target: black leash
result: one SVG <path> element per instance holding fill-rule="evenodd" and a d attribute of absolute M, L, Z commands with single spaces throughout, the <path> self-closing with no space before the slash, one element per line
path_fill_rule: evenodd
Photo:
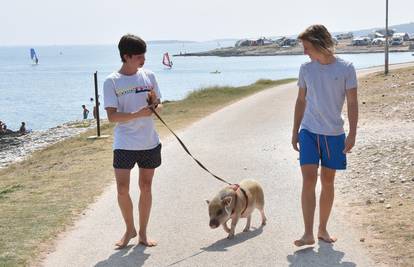
<path fill-rule="evenodd" d="M 166 127 L 176 138 L 179 142 L 188 155 L 190 155 L 199 166 L 210 174 L 215 178 L 229 185 L 233 185 L 224 179 L 214 174 L 210 171 L 198 160 L 193 156 L 185 145 L 182 141 L 174 132 L 164 121 L 157 112 L 156 112 L 154 107 L 150 105 L 150 108 L 157 117 Z"/>

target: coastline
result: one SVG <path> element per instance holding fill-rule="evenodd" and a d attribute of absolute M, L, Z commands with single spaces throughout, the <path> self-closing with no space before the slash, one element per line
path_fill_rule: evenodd
<path fill-rule="evenodd" d="M 208 51 L 206 52 L 190 53 L 180 54 L 176 54 L 172 56 L 177 57 L 195 56 L 200 57 L 207 56 L 230 57 L 243 57 L 266 56 L 285 56 L 300 55 L 304 55 L 303 52 L 288 52 L 290 51 L 283 52 L 285 51 L 266 53 L 256 53 L 258 54 L 252 53 L 253 54 L 245 53 L 240 53 L 236 51 L 233 54 L 232 52 L 228 53 L 216 52 L 212 51 Z M 383 53 L 385 52 L 380 50 L 376 50 L 374 51 L 336 51 L 335 54 L 368 54 Z M 414 48 L 410 50 L 389 50 L 389 53 L 395 53 L 414 52 Z"/>
<path fill-rule="evenodd" d="M 257 56 L 267 56 L 300 55 L 304 55 L 303 50 L 303 46 L 299 44 L 295 46 L 283 47 L 271 44 L 273 45 L 255 46 L 227 47 L 215 49 L 208 51 L 189 53 L 182 53 L 172 55 L 177 57 L 184 56 L 207 56 L 230 57 Z M 354 46 L 347 40 L 341 40 L 335 47 L 335 54 L 359 54 L 384 53 L 385 47 L 381 46 L 368 45 L 366 46 Z M 389 53 L 410 52 L 414 52 L 414 42 L 407 42 L 406 44 L 397 46 L 389 46 Z"/>

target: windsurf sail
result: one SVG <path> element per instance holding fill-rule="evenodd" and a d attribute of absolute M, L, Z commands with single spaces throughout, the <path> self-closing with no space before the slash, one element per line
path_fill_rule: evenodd
<path fill-rule="evenodd" d="M 33 62 L 33 63 L 38 64 L 38 58 L 34 49 L 35 48 L 31 48 L 30 51 L 30 56 Z"/>
<path fill-rule="evenodd" d="M 163 54 L 163 57 L 162 64 L 170 68 L 172 68 L 173 64 L 173 63 L 170 59 L 168 52 L 167 52 Z"/>

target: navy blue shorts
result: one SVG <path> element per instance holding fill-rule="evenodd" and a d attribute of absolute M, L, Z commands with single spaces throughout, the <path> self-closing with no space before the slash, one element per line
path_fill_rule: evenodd
<path fill-rule="evenodd" d="M 137 163 L 139 168 L 151 169 L 155 169 L 161 165 L 161 143 L 158 146 L 152 149 L 146 150 L 131 150 L 115 149 L 113 152 L 113 167 L 116 169 L 132 169 Z"/>
<path fill-rule="evenodd" d="M 321 162 L 321 166 L 337 170 L 342 170 L 346 169 L 347 163 L 346 158 L 346 154 L 342 153 L 345 147 L 345 134 L 334 136 L 315 134 L 305 129 L 301 129 L 299 133 L 300 159 L 300 165 L 312 164 L 319 165 L 319 161 Z"/>

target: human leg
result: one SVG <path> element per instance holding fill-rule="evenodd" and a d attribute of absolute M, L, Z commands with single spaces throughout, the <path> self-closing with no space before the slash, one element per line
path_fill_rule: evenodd
<path fill-rule="evenodd" d="M 309 245 L 314 244 L 313 227 L 314 215 L 316 203 L 315 190 L 317 179 L 317 174 L 318 166 L 311 164 L 301 165 L 303 180 L 301 199 L 304 224 L 305 228 L 305 232 L 301 238 L 293 242 L 297 246 Z"/>
<path fill-rule="evenodd" d="M 319 223 L 318 238 L 324 241 L 331 243 L 337 240 L 335 237 L 329 235 L 327 229 L 327 225 L 333 204 L 334 198 L 334 181 L 336 170 L 325 167 L 322 166 L 321 171 L 321 191 L 319 203 L 320 207 L 320 214 Z"/>
<path fill-rule="evenodd" d="M 122 248 L 126 246 L 129 242 L 131 238 L 135 237 L 137 235 L 136 230 L 134 225 L 133 214 L 133 207 L 131 199 L 129 194 L 130 174 L 130 169 L 115 169 L 115 174 L 117 186 L 117 197 L 119 206 L 126 226 L 126 230 L 122 238 L 115 244 L 118 248 Z"/>
<path fill-rule="evenodd" d="M 147 227 L 150 215 L 151 208 L 152 204 L 152 194 L 151 190 L 152 184 L 152 180 L 154 175 L 155 169 L 151 169 L 139 168 L 139 186 L 140 190 L 139 207 L 139 223 L 140 227 L 139 232 L 139 242 L 144 245 L 149 246 L 154 246 L 158 244 L 154 240 L 150 240 L 147 236 Z"/>

